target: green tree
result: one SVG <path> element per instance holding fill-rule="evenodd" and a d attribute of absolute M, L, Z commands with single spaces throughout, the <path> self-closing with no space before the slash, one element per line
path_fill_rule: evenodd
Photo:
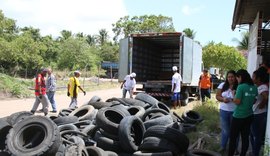
<path fill-rule="evenodd" d="M 86 38 L 86 42 L 91 46 L 92 46 L 96 45 L 97 41 L 97 37 L 94 35 L 87 35 Z"/>
<path fill-rule="evenodd" d="M 194 39 L 196 35 L 196 32 L 193 30 L 189 28 L 185 28 L 183 31 L 187 37 L 192 38 L 190 39 Z"/>
<path fill-rule="evenodd" d="M 99 53 L 99 57 L 100 56 L 102 61 L 106 61 L 117 62 L 119 59 L 119 46 L 116 44 L 106 43 L 108 44 L 105 44 L 99 47 L 101 48 L 98 49 Z"/>
<path fill-rule="evenodd" d="M 58 64 L 58 68 L 61 70 L 65 69 L 74 70 L 79 69 L 83 69 L 86 67 L 92 68 L 90 69 L 92 70 L 96 70 L 97 68 L 97 66 L 100 61 L 99 57 L 96 54 L 96 49 L 93 48 L 88 45 L 88 43 L 82 40 L 80 40 L 72 38 L 68 38 L 67 40 L 63 41 L 63 42 L 60 46 Z"/>
<path fill-rule="evenodd" d="M 248 50 L 249 40 L 249 31 L 244 31 L 246 32 L 242 32 L 241 34 L 241 38 L 239 41 L 237 38 L 233 38 L 233 42 L 234 41 L 238 44 L 237 47 L 238 50 Z"/>
<path fill-rule="evenodd" d="M 5 17 L 5 16 L 2 11 L 1 9 L 0 11 L 0 38 L 4 38 L 5 40 L 10 41 L 16 37 L 18 30 L 18 28 L 17 28 L 15 20 Z"/>
<path fill-rule="evenodd" d="M 247 61 L 242 54 L 233 47 L 225 45 L 221 43 L 216 44 L 213 42 L 211 42 L 203 48 L 203 57 L 202 57 L 204 65 L 207 68 L 211 67 L 215 67 L 219 68 L 223 70 L 229 70 L 234 69 L 232 70 L 237 70 L 242 68 L 245 69 L 247 64 Z"/>
<path fill-rule="evenodd" d="M 19 29 L 24 33 L 29 33 L 34 40 L 35 41 L 40 41 L 41 39 L 41 37 L 40 30 L 32 27 L 26 27 Z"/>
<path fill-rule="evenodd" d="M 99 31 L 98 40 L 100 45 L 102 46 L 103 45 L 107 42 L 108 42 L 109 36 L 108 35 L 108 31 L 107 33 L 106 29 L 102 29 L 100 30 Z"/>
<path fill-rule="evenodd" d="M 114 38 L 115 41 L 117 41 L 121 38 L 126 37 L 130 34 L 133 33 L 141 33 L 160 32 L 175 32 L 175 30 L 173 24 L 172 18 L 160 15 L 159 16 L 153 15 L 146 15 L 142 16 L 136 16 L 129 18 L 131 17 L 127 16 L 120 18 L 117 22 L 112 25 L 113 27 L 113 29 L 112 29 L 115 35 Z"/>
<path fill-rule="evenodd" d="M 59 33 L 61 33 L 61 36 L 59 38 L 61 41 L 66 40 L 71 37 L 72 37 L 72 32 L 67 30 L 63 30 Z"/>

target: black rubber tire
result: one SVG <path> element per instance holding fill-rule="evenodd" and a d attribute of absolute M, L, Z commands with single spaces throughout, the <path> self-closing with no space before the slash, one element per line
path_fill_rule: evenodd
<path fill-rule="evenodd" d="M 106 129 L 110 130 L 111 134 L 118 134 L 118 127 L 122 119 L 126 116 L 123 112 L 112 107 L 106 107 L 101 109 L 100 109 L 97 114 L 96 118 L 96 122 L 97 126 L 103 129 L 104 130 Z"/>
<path fill-rule="evenodd" d="M 14 127 L 10 130 L 6 140 L 6 146 L 9 152 L 13 155 L 55 155 L 58 150 L 60 145 L 61 145 L 61 141 L 60 134 L 58 128 L 55 123 L 52 122 L 48 117 L 40 116 L 31 116 L 33 117 L 29 117 L 14 125 Z"/>
<path fill-rule="evenodd" d="M 75 109 L 68 108 L 70 109 L 61 109 L 59 112 L 58 116 L 64 117 L 62 116 L 67 116 Z"/>
<path fill-rule="evenodd" d="M 113 140 L 117 140 L 118 141 L 119 140 L 119 136 L 114 134 L 112 134 L 108 131 L 106 131 L 100 128 L 99 130 L 101 134 L 105 137 L 109 138 Z"/>
<path fill-rule="evenodd" d="M 54 155 L 57 156 L 66 156 L 64 155 L 65 153 L 65 148 L 64 144 L 61 144 L 59 147 L 59 148 L 56 154 Z"/>
<path fill-rule="evenodd" d="M 129 106 L 131 107 L 127 108 L 127 111 L 131 114 L 129 115 L 133 115 L 139 117 L 141 120 L 145 112 L 145 109 L 143 107 L 139 106 Z"/>
<path fill-rule="evenodd" d="M 78 127 L 77 127 L 73 124 L 64 124 L 66 125 L 62 125 L 58 126 L 59 132 L 61 132 L 67 130 L 72 130 L 79 131 Z"/>
<path fill-rule="evenodd" d="M 188 104 L 189 100 L 189 93 L 187 92 L 181 92 L 180 94 L 181 100 L 181 104 L 182 106 L 186 106 Z"/>
<path fill-rule="evenodd" d="M 187 150 L 186 156 L 221 156 L 221 154 L 219 154 L 219 153 L 207 150 L 199 149 L 193 149 L 188 151 Z"/>
<path fill-rule="evenodd" d="M 143 123 L 144 122 L 150 119 L 153 114 L 157 113 L 161 113 L 165 115 L 168 115 L 169 113 L 162 109 L 156 108 L 152 108 L 154 109 L 150 109 L 146 110 L 146 111 L 143 116 L 142 119 Z"/>
<path fill-rule="evenodd" d="M 149 137 L 155 137 L 167 139 L 169 141 L 173 142 L 178 148 L 180 153 L 185 153 L 187 151 L 189 144 L 189 140 L 187 136 L 179 131 L 175 129 L 169 127 L 161 126 L 153 126 L 146 130 L 145 135 L 144 133 L 144 138 Z"/>
<path fill-rule="evenodd" d="M 187 133 L 192 132 L 197 130 L 196 127 L 197 126 L 193 124 L 183 123 L 181 125 L 183 128 L 182 132 L 185 133 Z"/>
<path fill-rule="evenodd" d="M 92 146 L 88 146 L 90 147 L 86 147 L 87 153 L 88 151 L 89 156 L 106 156 L 106 155 L 104 150 L 98 147 Z"/>
<path fill-rule="evenodd" d="M 75 123 L 79 121 L 78 118 L 79 117 L 73 116 L 62 116 L 61 118 L 61 116 L 53 120 L 58 126 L 66 124 L 70 124 Z"/>
<path fill-rule="evenodd" d="M 82 120 L 93 120 L 94 115 L 95 115 L 93 111 L 94 111 L 95 108 L 93 106 L 89 105 L 84 105 L 76 109 L 69 114 L 69 116 L 74 116 L 79 117 L 77 118 L 81 121 Z"/>
<path fill-rule="evenodd" d="M 129 106 L 127 106 L 120 104 L 115 104 L 117 105 L 112 105 L 110 106 L 121 111 L 126 115 L 124 116 L 129 116 L 130 114 L 127 109 L 128 109 Z"/>
<path fill-rule="evenodd" d="M 85 142 L 84 141 L 81 137 L 75 136 L 70 136 L 68 139 L 68 141 L 70 141 L 77 145 L 81 145 L 85 146 Z"/>
<path fill-rule="evenodd" d="M 13 125 L 22 120 L 28 117 L 33 115 L 31 112 L 27 111 L 20 111 L 22 112 L 18 112 L 14 113 L 7 117 L 7 122 L 11 125 Z"/>
<path fill-rule="evenodd" d="M 181 118 L 183 117 L 181 117 L 175 112 L 171 113 L 171 114 L 174 120 L 174 122 L 183 122 L 185 121 Z"/>
<path fill-rule="evenodd" d="M 138 148 L 141 144 L 143 140 L 143 136 L 145 132 L 145 128 L 141 119 L 135 116 L 126 116 L 128 117 L 124 117 L 119 126 L 119 131 L 118 135 L 119 137 L 120 145 L 124 151 L 129 152 L 127 153 L 132 153 L 138 150 Z"/>
<path fill-rule="evenodd" d="M 197 112 L 192 110 L 188 110 L 190 111 L 187 111 L 182 114 L 182 118 L 183 118 L 185 122 L 189 123 L 194 124 L 201 122 L 203 119 L 201 115 Z"/>
<path fill-rule="evenodd" d="M 130 104 L 125 102 L 122 97 L 122 100 L 121 98 L 117 98 L 113 97 L 114 98 L 107 99 L 106 102 L 111 102 L 116 101 L 121 104 L 125 106 L 129 106 Z"/>
<path fill-rule="evenodd" d="M 98 102 L 102 101 L 100 97 L 98 96 L 93 96 L 89 101 L 89 103 Z"/>
<path fill-rule="evenodd" d="M 132 156 L 173 156 L 173 153 L 169 151 L 167 152 L 158 152 L 152 153 L 148 152 L 136 151 L 135 154 L 134 152 Z"/>
<path fill-rule="evenodd" d="M 138 93 L 135 98 L 135 99 L 148 103 L 153 106 L 154 105 L 158 104 L 158 100 L 151 96 L 145 93 Z"/>
<path fill-rule="evenodd" d="M 88 125 L 92 125 L 94 123 L 90 120 L 83 120 L 79 121 L 73 124 L 81 130 L 88 126 Z"/>
<path fill-rule="evenodd" d="M 88 125 L 88 126 L 81 130 L 81 132 L 87 135 L 88 137 L 89 135 L 91 139 L 93 139 L 95 134 L 98 129 L 99 128 L 95 125 Z"/>
<path fill-rule="evenodd" d="M 146 103 L 140 100 L 128 98 L 121 98 L 123 101 L 127 103 L 131 106 L 139 106 L 143 107 L 147 104 Z"/>
<path fill-rule="evenodd" d="M 81 145 L 73 145 L 66 147 L 65 152 L 65 156 L 89 156 L 87 151 L 85 147 Z"/>
<path fill-rule="evenodd" d="M 169 113 L 171 112 L 169 107 L 165 104 L 163 102 L 159 101 L 158 104 L 152 106 L 152 108 L 157 108 L 162 109 Z"/>
<path fill-rule="evenodd" d="M 171 115 L 165 115 L 160 117 L 159 117 L 145 121 L 144 123 L 145 129 L 147 129 L 153 126 L 159 125 L 161 126 L 165 126 L 169 125 L 173 123 L 173 119 L 172 119 Z"/>
<path fill-rule="evenodd" d="M 1 139 L 0 144 L 0 150 L 4 150 L 6 148 L 5 145 L 5 141 L 10 129 L 13 127 L 5 120 L 7 119 L 1 118 L 0 121 L 0 141 Z"/>
<path fill-rule="evenodd" d="M 100 109 L 104 107 L 109 107 L 113 104 L 109 102 L 90 102 L 92 103 L 88 103 L 88 105 L 92 105 L 95 109 Z"/>
<path fill-rule="evenodd" d="M 118 152 L 122 151 L 119 141 L 117 141 L 110 139 L 106 137 L 98 137 L 97 142 L 97 147 L 99 147 L 106 151 L 111 151 Z"/>
<path fill-rule="evenodd" d="M 148 138 L 144 138 L 143 142 L 140 146 L 139 149 L 140 151 L 155 152 L 165 152 L 169 151 L 176 155 L 180 154 L 179 153 L 177 146 L 173 143 L 167 140 L 168 139 L 153 137 L 146 137 Z"/>

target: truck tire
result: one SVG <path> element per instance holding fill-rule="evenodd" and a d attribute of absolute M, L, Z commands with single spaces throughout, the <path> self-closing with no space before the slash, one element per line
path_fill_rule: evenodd
<path fill-rule="evenodd" d="M 132 153 L 138 150 L 138 148 L 141 144 L 143 140 L 143 136 L 145 132 L 145 128 L 143 123 L 140 118 L 139 118 L 135 116 L 126 116 L 128 117 L 124 117 L 122 121 L 120 122 L 119 127 L 119 132 L 118 136 L 119 136 L 120 145 L 124 151 L 129 152 L 127 153 Z"/>
<path fill-rule="evenodd" d="M 49 118 L 42 116 L 33 116 L 27 118 L 16 124 L 14 126 L 9 132 L 6 142 L 6 146 L 11 155 L 27 155 L 31 156 L 36 155 L 55 155 L 58 150 L 60 145 L 61 145 L 61 141 L 60 134 L 58 128 L 55 123 L 52 122 Z M 24 138 L 25 139 L 20 139 L 20 138 Z"/>
<path fill-rule="evenodd" d="M 165 104 L 163 102 L 159 101 L 158 104 L 152 106 L 154 107 L 151 108 L 157 108 L 162 109 L 169 113 L 171 112 L 169 107 Z"/>
<path fill-rule="evenodd" d="M 147 129 L 153 126 L 159 125 L 161 126 L 165 126 L 169 125 L 173 123 L 173 119 L 172 119 L 171 115 L 166 115 L 156 118 L 148 120 L 145 122 L 144 123 L 145 128 Z"/>
<path fill-rule="evenodd" d="M 154 109 L 150 109 L 146 110 L 146 111 L 143 116 L 142 119 L 143 123 L 144 122 L 150 119 L 152 117 L 150 116 L 154 116 L 152 115 L 156 113 L 161 113 L 165 115 L 168 115 L 169 113 L 162 109 L 156 108 L 152 108 Z"/>
<path fill-rule="evenodd" d="M 28 117 L 33 115 L 31 112 L 27 111 L 20 111 L 22 112 L 18 112 L 14 113 L 7 117 L 7 122 L 11 125 L 13 125 L 22 120 Z"/>
<path fill-rule="evenodd" d="M 143 107 L 139 106 L 129 106 L 131 107 L 127 108 L 127 111 L 131 114 L 129 115 L 133 115 L 139 117 L 141 120 L 145 112 L 145 109 Z"/>
<path fill-rule="evenodd" d="M 180 94 L 181 104 L 182 106 L 186 106 L 188 104 L 189 100 L 189 93 L 187 92 L 181 92 Z"/>
<path fill-rule="evenodd" d="M 148 103 L 153 106 L 154 105 L 158 104 L 158 100 L 151 96 L 145 93 L 138 93 L 135 98 L 135 99 L 140 100 L 144 102 Z"/>

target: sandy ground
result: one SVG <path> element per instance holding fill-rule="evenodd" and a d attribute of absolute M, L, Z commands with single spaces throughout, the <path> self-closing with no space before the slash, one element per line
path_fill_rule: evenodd
<path fill-rule="evenodd" d="M 3 117 L 8 116 L 13 113 L 20 111 L 30 111 L 32 107 L 35 100 L 35 98 L 27 98 L 23 99 L 16 99 L 0 100 L 0 117 Z M 90 100 L 94 95 L 98 96 L 104 101 L 110 98 L 115 97 L 121 97 L 122 95 L 122 90 L 118 87 L 116 88 L 108 89 L 95 91 L 89 92 L 87 92 L 85 97 L 81 92 L 79 93 L 78 102 L 78 106 L 79 106 Z M 65 94 L 56 94 L 55 97 L 58 111 L 59 110 L 66 108 L 68 108 L 70 101 L 70 97 L 69 97 Z M 42 104 L 40 104 L 38 109 L 42 109 Z M 49 111 L 53 109 L 49 106 Z"/>

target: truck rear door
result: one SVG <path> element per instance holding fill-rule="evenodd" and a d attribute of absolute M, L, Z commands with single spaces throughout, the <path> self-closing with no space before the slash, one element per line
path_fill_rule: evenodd
<path fill-rule="evenodd" d="M 118 77 L 118 81 L 123 81 L 125 77 L 128 73 L 129 56 L 129 38 L 125 38 L 121 40 L 120 39 L 119 55 L 120 53 L 119 60 Z"/>

